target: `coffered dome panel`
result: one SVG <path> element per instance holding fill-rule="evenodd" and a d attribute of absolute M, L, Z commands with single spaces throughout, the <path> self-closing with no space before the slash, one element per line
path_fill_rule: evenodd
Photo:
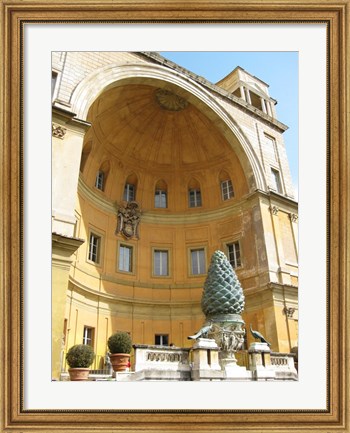
<path fill-rule="evenodd" d="M 144 169 L 175 171 L 190 170 L 201 167 L 204 169 L 231 158 L 233 153 L 232 147 L 211 120 L 207 117 L 200 104 L 196 107 L 192 94 L 187 97 L 183 89 L 177 91 L 176 87 L 163 89 L 155 80 L 155 86 L 142 84 L 132 84 L 122 85 L 108 89 L 96 100 L 90 109 L 88 119 L 92 123 L 95 135 L 101 145 L 105 146 L 108 153 L 122 160 L 130 166 L 138 166 Z"/>

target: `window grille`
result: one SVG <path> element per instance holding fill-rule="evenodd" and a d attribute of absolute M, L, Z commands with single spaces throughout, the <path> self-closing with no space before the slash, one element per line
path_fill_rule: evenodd
<path fill-rule="evenodd" d="M 166 276 L 169 274 L 168 267 L 168 251 L 166 250 L 154 250 L 154 275 L 159 276 Z"/>
<path fill-rule="evenodd" d="M 230 179 L 228 180 L 222 181 L 221 183 L 222 199 L 225 200 L 231 199 L 234 195 L 232 183 Z"/>
<path fill-rule="evenodd" d="M 132 272 L 132 253 L 133 249 L 131 246 L 125 245 L 120 245 L 119 250 L 119 270 L 122 271 L 128 272 Z"/>
<path fill-rule="evenodd" d="M 89 246 L 89 250 L 88 259 L 93 262 L 95 263 L 99 263 L 100 243 L 101 238 L 92 233 L 90 235 Z"/>
<path fill-rule="evenodd" d="M 169 344 L 168 342 L 169 340 L 168 335 L 164 334 L 156 334 L 155 337 L 155 345 L 169 346 L 167 345 Z"/>
<path fill-rule="evenodd" d="M 155 191 L 155 207 L 158 208 L 167 208 L 167 193 L 165 190 L 161 190 L 159 189 Z"/>
<path fill-rule="evenodd" d="M 189 207 L 199 207 L 202 205 L 201 196 L 201 191 L 198 189 L 190 189 L 189 192 Z"/>
<path fill-rule="evenodd" d="M 135 185 L 128 183 L 125 184 L 124 193 L 124 200 L 127 201 L 134 201 L 135 199 Z"/>
<path fill-rule="evenodd" d="M 102 191 L 103 191 L 104 187 L 104 172 L 99 170 L 96 176 L 95 187 Z"/>
<path fill-rule="evenodd" d="M 205 253 L 204 249 L 194 249 L 196 250 L 191 250 L 191 272 L 193 275 L 197 275 L 204 274 L 205 272 Z"/>
<path fill-rule="evenodd" d="M 241 266 L 240 246 L 238 241 L 227 245 L 228 259 L 230 263 L 234 269 Z"/>

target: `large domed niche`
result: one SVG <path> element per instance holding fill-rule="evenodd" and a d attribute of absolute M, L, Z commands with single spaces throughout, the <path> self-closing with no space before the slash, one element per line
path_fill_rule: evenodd
<path fill-rule="evenodd" d="M 96 168 L 104 158 L 109 157 L 115 170 L 123 177 L 124 170 L 137 172 L 144 188 L 151 190 L 157 179 L 162 178 L 170 185 L 177 179 L 178 184 L 182 183 L 183 188 L 196 171 L 205 183 L 207 172 L 218 172 L 223 168 L 231 174 L 235 187 L 236 198 L 248 192 L 247 182 L 241 165 L 232 147 L 239 145 L 232 133 L 232 143 L 228 142 L 216 125 L 219 119 L 213 124 L 213 113 L 204 103 L 183 89 L 154 79 L 151 83 L 134 82 L 121 83 L 104 91 L 95 101 L 90 108 L 87 120 L 92 124 L 94 145 L 90 157 L 96 159 L 95 164 L 90 165 L 92 172 L 84 175 L 85 179 L 91 178 L 90 183 L 95 175 Z M 121 193 L 112 189 L 110 198 L 118 200 Z M 205 185 L 209 191 L 212 186 Z"/>

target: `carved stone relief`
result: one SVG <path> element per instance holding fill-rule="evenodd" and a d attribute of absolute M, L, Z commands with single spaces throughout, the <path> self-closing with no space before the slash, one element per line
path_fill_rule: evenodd
<path fill-rule="evenodd" d="M 57 137 L 55 138 L 63 139 L 66 133 L 67 129 L 62 127 L 63 126 L 59 125 L 53 123 L 52 126 L 52 136 Z"/>
<path fill-rule="evenodd" d="M 133 201 L 128 202 L 124 201 L 117 205 L 117 217 L 118 221 L 117 225 L 116 234 L 121 233 L 125 237 L 129 239 L 134 238 L 139 239 L 138 227 L 139 225 L 141 215 L 141 211 L 137 202 Z"/>

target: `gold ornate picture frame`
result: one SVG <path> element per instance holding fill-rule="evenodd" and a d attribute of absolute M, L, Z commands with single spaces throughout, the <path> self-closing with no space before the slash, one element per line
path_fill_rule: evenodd
<path fill-rule="evenodd" d="M 0 377 L 1 405 L 0 427 L 2 432 L 70 432 L 74 431 L 95 432 L 146 432 L 195 431 L 204 433 L 215 431 L 232 432 L 237 431 L 264 432 L 350 432 L 349 369 L 350 350 L 348 328 L 349 312 L 349 203 L 349 115 L 350 111 L 349 76 L 349 14 L 350 0 L 295 1 L 286 3 L 271 1 L 225 1 L 210 3 L 203 1 L 180 2 L 176 1 L 134 1 L 130 2 L 112 1 L 11 1 L 1 0 L 2 55 L 1 82 L 1 207 L 2 211 L 1 238 L 1 355 Z M 328 400 L 326 410 L 122 410 L 24 410 L 23 349 L 24 345 L 23 232 L 24 219 L 23 210 L 23 90 L 23 27 L 25 23 L 63 23 L 100 22 L 120 22 L 169 23 L 173 22 L 192 23 L 210 22 L 221 23 L 233 22 L 326 23 L 328 31 L 328 52 L 327 131 L 328 152 L 327 183 L 328 187 L 327 208 L 328 241 L 327 334 L 328 338 L 327 377 Z"/>

